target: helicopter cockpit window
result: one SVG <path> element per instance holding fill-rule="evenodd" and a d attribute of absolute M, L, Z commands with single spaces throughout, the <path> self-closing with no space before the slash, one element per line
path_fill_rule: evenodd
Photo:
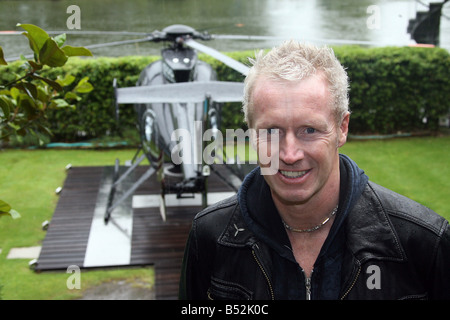
<path fill-rule="evenodd" d="M 162 50 L 163 64 L 163 71 L 165 78 L 172 82 L 185 82 L 192 81 L 194 75 L 195 67 L 197 60 L 196 55 L 194 50 L 186 48 L 168 48 Z"/>

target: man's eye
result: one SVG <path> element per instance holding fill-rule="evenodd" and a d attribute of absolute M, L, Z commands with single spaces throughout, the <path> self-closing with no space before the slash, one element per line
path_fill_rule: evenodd
<path fill-rule="evenodd" d="M 306 128 L 306 133 L 308 134 L 312 134 L 316 132 L 316 129 L 309 127 L 310 128 Z"/>
<path fill-rule="evenodd" d="M 272 128 L 268 128 L 267 131 L 267 133 L 271 135 L 276 134 L 278 133 L 278 129 Z"/>

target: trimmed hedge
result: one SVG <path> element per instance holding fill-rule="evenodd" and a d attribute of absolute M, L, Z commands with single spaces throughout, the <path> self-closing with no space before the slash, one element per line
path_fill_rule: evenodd
<path fill-rule="evenodd" d="M 350 106 L 352 113 L 350 124 L 350 133 L 373 133 L 388 134 L 402 132 L 411 132 L 425 130 L 437 130 L 439 126 L 439 117 L 447 114 L 450 110 L 450 79 L 449 75 L 450 67 L 450 54 L 443 49 L 417 48 L 408 47 L 400 48 L 382 48 L 365 49 L 357 48 L 336 48 L 336 55 L 347 69 L 350 80 Z"/>
<path fill-rule="evenodd" d="M 443 49 L 417 48 L 406 47 L 400 48 L 381 48 L 335 47 L 336 54 L 347 70 L 351 82 L 350 99 L 350 107 L 352 111 L 350 132 L 354 134 L 385 134 L 423 130 L 438 130 L 438 117 L 444 115 L 450 110 L 450 54 Z M 120 106 L 120 129 L 116 124 L 114 116 L 112 79 L 117 78 L 119 87 L 134 86 L 144 66 L 160 58 L 155 56 L 140 57 L 100 58 L 90 59 L 72 58 L 62 69 L 48 70 L 45 74 L 55 78 L 59 75 L 69 73 L 80 79 L 87 75 L 95 88 L 90 94 L 84 95 L 75 110 L 65 109 L 49 113 L 49 119 L 54 136 L 52 141 L 72 141 L 103 136 L 108 133 L 116 133 L 121 129 L 135 127 L 135 109 L 129 105 Z M 245 128 L 240 104 L 235 103 L 224 106 L 222 114 L 222 128 Z M 209 56 L 200 55 L 200 59 L 210 63 L 217 72 L 219 79 L 225 81 L 243 81 L 243 76 Z M 0 84 L 5 84 L 13 79 L 11 72 L 19 72 L 20 64 L 14 63 L 0 69 Z M 254 56 L 254 51 L 228 53 L 233 58 L 247 64 L 248 56 Z"/>

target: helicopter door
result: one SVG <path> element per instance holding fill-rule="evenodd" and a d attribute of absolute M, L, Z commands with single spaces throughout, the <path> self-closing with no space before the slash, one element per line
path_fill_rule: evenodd
<path fill-rule="evenodd" d="M 141 130 L 140 131 L 142 147 L 144 152 L 147 156 L 151 163 L 157 165 L 161 161 L 162 153 L 158 145 L 158 132 L 156 129 L 156 117 L 154 111 L 148 108 L 147 107 L 140 118 L 140 126 Z"/>

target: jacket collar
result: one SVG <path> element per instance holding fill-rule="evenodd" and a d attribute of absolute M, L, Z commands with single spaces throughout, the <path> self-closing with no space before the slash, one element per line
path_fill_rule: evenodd
<path fill-rule="evenodd" d="M 397 235 L 393 228 L 387 213 L 384 208 L 374 189 L 374 184 L 369 182 L 362 194 L 349 214 L 345 222 L 346 242 L 346 247 L 351 251 L 353 255 L 361 264 L 369 259 L 399 261 L 406 260 L 405 254 Z"/>
<path fill-rule="evenodd" d="M 344 222 L 346 237 L 346 247 L 361 264 L 369 259 L 399 261 L 406 260 L 405 254 L 397 235 L 394 230 L 383 206 L 374 190 L 374 184 L 369 182 L 353 208 L 349 213 Z M 218 240 L 219 244 L 234 247 L 251 247 L 257 242 L 257 238 L 249 229 L 245 223 L 241 213 L 238 201 L 236 200 L 232 215 L 226 227 Z"/>

